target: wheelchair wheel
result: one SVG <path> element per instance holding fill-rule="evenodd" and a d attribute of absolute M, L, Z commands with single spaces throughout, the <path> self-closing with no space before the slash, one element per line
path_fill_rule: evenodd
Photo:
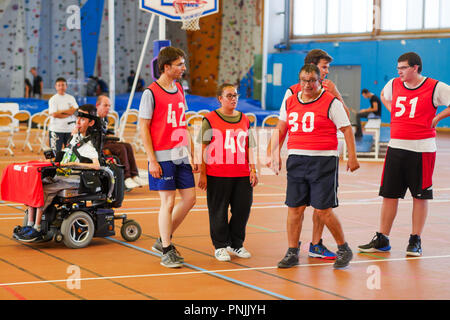
<path fill-rule="evenodd" d="M 125 221 L 122 225 L 121 230 L 121 234 L 124 239 L 128 242 L 132 242 L 138 240 L 141 235 L 142 231 L 141 227 L 140 226 L 136 221 L 132 220 L 125 220 Z"/>
<path fill-rule="evenodd" d="M 71 214 L 65 219 L 63 221 L 61 225 L 61 233 L 63 236 L 62 240 L 67 247 L 76 249 L 86 247 L 91 241 L 94 235 L 95 229 L 93 221 L 91 217 L 86 213 L 82 211 L 76 211 Z"/>

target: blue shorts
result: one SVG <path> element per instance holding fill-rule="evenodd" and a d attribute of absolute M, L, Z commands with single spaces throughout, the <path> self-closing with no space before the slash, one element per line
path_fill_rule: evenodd
<path fill-rule="evenodd" d="M 149 189 L 157 191 L 167 190 L 186 189 L 195 187 L 195 182 L 192 170 L 192 168 L 187 159 L 183 159 L 175 162 L 171 161 L 166 161 L 158 162 L 162 170 L 162 174 L 161 178 L 154 178 L 149 173 Z"/>
<path fill-rule="evenodd" d="M 334 156 L 313 156 L 289 155 L 286 165 L 287 173 L 287 183 L 286 200 L 285 204 L 289 207 L 295 208 L 306 205 L 307 206 L 311 205 L 315 209 L 323 210 L 338 207 L 337 193 L 338 183 L 338 172 L 339 158 Z"/>

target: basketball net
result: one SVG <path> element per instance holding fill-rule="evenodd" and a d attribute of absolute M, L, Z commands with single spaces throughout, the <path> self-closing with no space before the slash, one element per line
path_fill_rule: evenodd
<path fill-rule="evenodd" d="M 204 10 L 202 10 L 206 2 L 201 0 L 174 0 L 173 5 L 177 14 L 178 14 L 181 20 L 182 24 L 181 29 L 189 31 L 195 31 L 200 29 L 199 20 L 202 15 Z"/>

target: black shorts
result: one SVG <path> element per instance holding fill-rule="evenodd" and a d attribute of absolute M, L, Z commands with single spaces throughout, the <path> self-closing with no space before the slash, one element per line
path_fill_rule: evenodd
<path fill-rule="evenodd" d="M 287 183 L 286 200 L 285 204 L 289 207 L 312 206 L 313 208 L 322 210 L 338 207 L 337 191 L 338 185 L 338 174 L 339 158 L 335 156 L 313 156 L 289 155 L 286 165 L 287 171 Z"/>
<path fill-rule="evenodd" d="M 383 197 L 396 199 L 404 197 L 408 188 L 414 198 L 421 199 L 433 199 L 432 184 L 432 176 L 435 164 L 436 152 L 417 152 L 389 147 L 387 150 L 382 177 L 380 188 L 379 195 Z"/>

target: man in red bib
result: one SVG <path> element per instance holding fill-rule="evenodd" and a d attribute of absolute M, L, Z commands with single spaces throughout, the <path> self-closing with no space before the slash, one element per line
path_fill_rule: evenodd
<path fill-rule="evenodd" d="M 420 56 L 413 52 L 409 52 L 399 56 L 397 67 L 399 77 L 389 81 L 381 92 L 381 101 L 391 113 L 391 139 L 389 143 L 384 165 L 379 195 L 383 197 L 383 203 L 381 211 L 380 229 L 369 244 L 359 246 L 360 252 L 388 252 L 391 247 L 388 239 L 397 211 L 399 198 L 404 198 L 408 187 L 413 198 L 412 221 L 412 230 L 406 252 L 409 256 L 420 256 L 422 252 L 420 236 L 423 230 L 427 214 L 428 200 L 433 198 L 432 189 L 432 177 L 436 155 L 435 127 L 440 120 L 450 115 L 450 107 L 436 115 L 437 107 L 441 105 L 448 106 L 450 102 L 450 87 L 444 83 L 421 75 L 422 63 Z"/>
<path fill-rule="evenodd" d="M 158 59 L 158 67 L 161 74 L 158 80 L 152 83 L 143 93 L 139 107 L 140 131 L 148 159 L 149 185 L 150 190 L 155 190 L 159 192 L 161 203 L 159 215 L 159 227 L 160 237 L 153 246 L 152 249 L 162 254 L 161 265 L 172 268 L 181 267 L 184 260 L 171 242 L 172 235 L 184 219 L 189 211 L 195 205 L 195 184 L 193 173 L 197 171 L 197 166 L 191 167 L 192 157 L 188 147 L 190 143 L 190 137 L 187 129 L 185 116 L 186 104 L 183 89 L 177 81 L 181 79 L 186 69 L 185 62 L 185 54 L 182 50 L 172 47 L 166 47 L 159 52 Z M 181 201 L 175 205 L 176 189 L 180 193 Z"/>
<path fill-rule="evenodd" d="M 320 77 L 319 81 L 325 91 L 330 93 L 342 103 L 347 114 L 348 117 L 349 111 L 336 85 L 330 80 L 326 79 L 329 72 L 329 66 L 333 59 L 328 53 L 320 49 L 314 49 L 309 51 L 304 60 L 304 64 L 312 64 L 317 66 L 320 71 Z M 324 225 L 319 219 L 317 214 L 313 214 L 313 225 L 312 240 L 310 243 L 308 255 L 313 258 L 319 258 L 329 260 L 336 259 L 336 254 L 328 249 L 322 242 L 322 237 Z M 302 84 L 299 82 L 287 88 L 282 104 L 283 107 L 287 99 L 293 95 L 297 95 L 302 89 Z M 280 151 L 286 137 L 286 135 L 280 134 L 279 137 L 279 141 Z M 276 127 L 277 134 L 281 133 L 280 128 Z M 281 162 L 279 162 L 279 168 L 281 171 Z M 269 144 L 268 153 L 271 153 Z"/>
<path fill-rule="evenodd" d="M 306 64 L 301 69 L 299 78 L 303 90 L 288 98 L 281 108 L 278 126 L 281 136 L 289 135 L 287 144 L 289 156 L 286 164 L 287 176 L 286 204 L 288 208 L 287 228 L 288 244 L 289 248 L 285 256 L 278 264 L 278 268 L 288 268 L 297 265 L 299 260 L 300 237 L 304 212 L 307 206 L 311 205 L 314 209 L 314 213 L 322 223 L 327 226 L 337 243 L 338 249 L 334 268 L 339 269 L 346 268 L 353 257 L 352 252 L 345 240 L 342 228 L 332 209 L 338 206 L 337 192 L 338 182 L 338 169 L 339 163 L 337 133 L 338 128 L 343 132 L 349 151 L 349 159 L 347 165 L 347 170 L 355 171 L 359 166 L 356 155 L 354 138 L 349 120 L 342 103 L 330 93 L 321 88 L 319 80 L 320 74 L 318 67 L 312 64 Z M 271 165 L 275 170 L 279 169 L 278 139 L 271 139 L 270 155 Z"/>

